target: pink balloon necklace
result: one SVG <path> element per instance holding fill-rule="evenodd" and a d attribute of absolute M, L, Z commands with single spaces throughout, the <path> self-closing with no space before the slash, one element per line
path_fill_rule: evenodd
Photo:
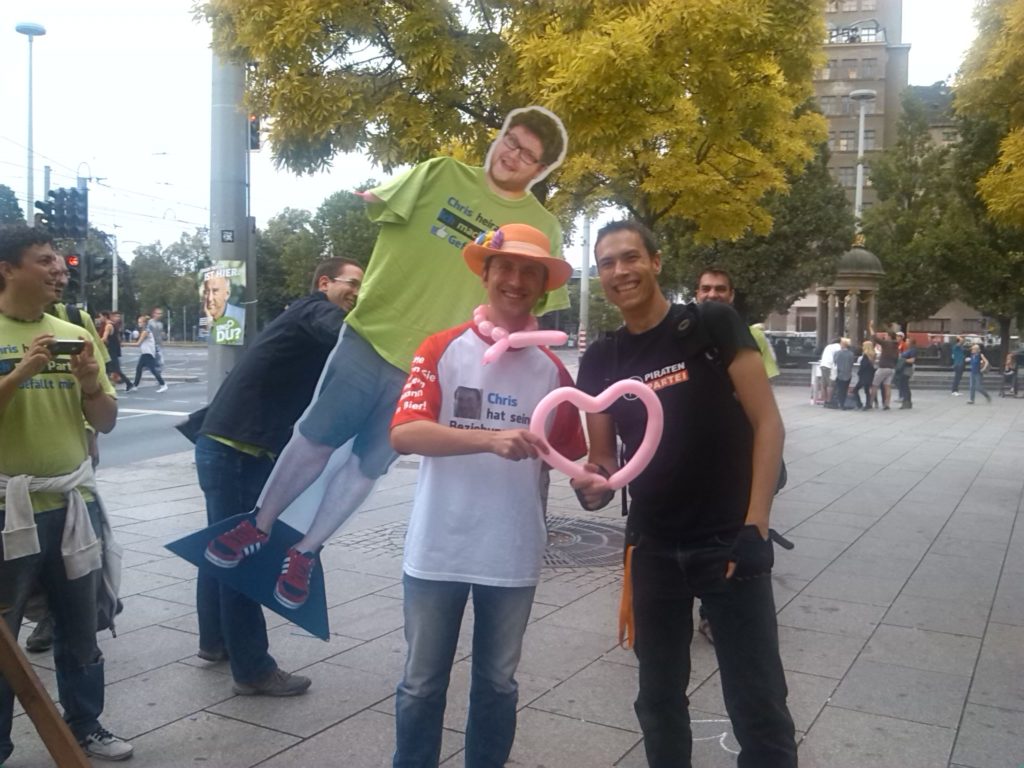
<path fill-rule="evenodd" d="M 561 331 L 539 330 L 536 318 L 530 316 L 525 330 L 512 332 L 488 320 L 487 305 L 480 305 L 474 309 L 473 318 L 476 327 L 481 335 L 494 341 L 483 354 L 483 364 L 486 365 L 497 360 L 510 348 L 517 349 L 529 346 L 561 345 L 567 342 L 567 334 Z"/>

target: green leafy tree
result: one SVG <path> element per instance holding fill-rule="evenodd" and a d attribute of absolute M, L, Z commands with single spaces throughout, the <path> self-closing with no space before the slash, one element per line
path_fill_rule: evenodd
<path fill-rule="evenodd" d="M 949 148 L 937 146 L 931 141 L 925 109 L 921 101 L 910 93 L 903 98 L 903 112 L 897 127 L 897 142 L 874 162 L 871 172 L 871 180 L 879 201 L 863 214 L 863 227 L 866 247 L 878 256 L 885 270 L 878 296 L 879 319 L 898 323 L 904 326 L 932 315 L 954 296 L 955 289 L 946 268 L 950 246 L 948 235 L 941 235 L 945 218 L 954 204 Z"/>
<path fill-rule="evenodd" d="M 148 314 L 156 306 L 170 311 L 175 318 L 173 332 L 180 337 L 183 325 L 191 326 L 198 318 L 201 307 L 197 269 L 204 261 L 204 248 L 208 259 L 208 247 L 200 231 L 195 235 L 183 233 L 179 241 L 165 248 L 158 242 L 136 248 L 131 271 L 140 312 Z"/>
<path fill-rule="evenodd" d="M 251 64 L 246 97 L 251 109 L 266 116 L 275 161 L 300 173 L 322 169 L 339 152 L 361 152 L 388 171 L 444 152 L 479 163 L 509 109 L 539 102 L 562 116 L 570 136 L 570 154 L 558 177 L 534 189 L 541 198 L 554 189 L 553 207 L 564 214 L 591 203 L 621 204 L 651 226 L 672 217 L 691 221 L 703 239 L 738 237 L 749 228 L 764 234 L 772 222 L 762 203 L 767 192 L 785 190 L 787 175 L 810 161 L 826 130 L 822 116 L 806 109 L 825 28 L 820 4 L 794 0 L 695 2 L 656 0 L 627 4 L 614 0 L 580 3 L 564 0 L 460 2 L 429 0 L 315 0 L 293 4 L 270 0 L 208 0 L 199 11 L 212 22 L 215 50 L 232 60 Z"/>
<path fill-rule="evenodd" d="M 308 292 L 311 280 L 317 264 L 323 257 L 323 246 L 315 231 L 311 214 L 307 210 L 288 208 L 270 219 L 262 236 L 279 260 L 284 278 L 284 288 L 290 298 L 296 298 Z"/>
<path fill-rule="evenodd" d="M 25 220 L 24 213 L 21 208 L 15 192 L 8 186 L 0 184 L 0 225 L 8 224 L 23 223 Z"/>
<path fill-rule="evenodd" d="M 324 255 L 354 259 L 365 267 L 368 263 L 380 229 L 379 225 L 370 221 L 367 215 L 365 202 L 350 191 L 339 191 L 325 199 L 318 209 L 312 222 L 313 230 L 322 245 Z M 377 181 L 370 179 L 361 184 L 355 189 L 362 191 L 379 186 Z"/>
<path fill-rule="evenodd" d="M 258 229 L 256 233 L 257 283 L 257 321 L 260 328 L 264 327 L 281 313 L 296 296 L 294 292 L 288 290 L 286 286 L 286 274 L 281 256 L 281 249 L 276 241 L 268 237 L 264 231 Z"/>
<path fill-rule="evenodd" d="M 827 150 L 823 145 L 814 160 L 806 165 L 801 173 L 790 178 L 788 192 L 770 192 L 764 206 L 775 224 L 767 235 L 748 234 L 735 241 L 719 241 L 707 246 L 695 246 L 691 237 L 673 232 L 659 232 L 666 244 L 663 249 L 664 273 L 663 284 L 671 290 L 683 293 L 692 292 L 701 271 L 710 266 L 720 266 L 731 274 L 735 283 L 737 310 L 750 322 L 762 321 L 772 311 L 784 312 L 813 285 L 829 282 L 834 275 L 838 257 L 850 248 L 854 234 L 853 215 L 842 188 L 829 175 Z"/>

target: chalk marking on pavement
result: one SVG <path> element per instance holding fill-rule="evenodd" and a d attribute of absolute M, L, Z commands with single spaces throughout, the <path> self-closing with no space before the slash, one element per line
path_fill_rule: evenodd
<path fill-rule="evenodd" d="M 729 731 L 724 731 L 718 734 L 703 737 L 691 736 L 692 741 L 706 741 L 717 740 L 722 749 L 726 752 L 731 754 L 738 755 L 740 751 L 732 749 L 725 743 L 730 734 Z M 690 724 L 715 723 L 730 723 L 730 719 L 695 719 Z"/>
<path fill-rule="evenodd" d="M 123 408 L 118 411 L 124 414 L 149 415 L 174 416 L 181 417 L 188 416 L 190 412 L 178 411 L 156 410 L 143 409 Z"/>

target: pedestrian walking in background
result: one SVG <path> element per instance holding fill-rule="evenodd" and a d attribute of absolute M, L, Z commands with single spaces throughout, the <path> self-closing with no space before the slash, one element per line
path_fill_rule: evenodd
<path fill-rule="evenodd" d="M 951 390 L 951 395 L 956 396 L 960 396 L 959 387 L 965 368 L 966 353 L 963 336 L 957 336 L 951 350 L 951 356 L 953 371 L 953 380 Z"/>
<path fill-rule="evenodd" d="M 988 402 L 991 402 L 991 398 L 984 387 L 983 375 L 989 366 L 989 362 L 986 357 L 982 354 L 980 345 L 974 344 L 971 348 L 971 354 L 968 362 L 970 374 L 969 404 L 974 404 L 976 392 L 980 392 L 985 397 Z"/>
<path fill-rule="evenodd" d="M 143 370 L 149 370 L 159 384 L 157 391 L 158 393 L 167 391 L 167 386 L 161 375 L 156 361 L 157 349 L 155 338 L 150 331 L 152 324 L 149 316 L 143 315 L 138 318 L 139 337 L 137 341 L 131 342 L 126 345 L 139 347 L 140 355 L 136 368 L 133 387 L 137 389 L 140 385 Z"/>

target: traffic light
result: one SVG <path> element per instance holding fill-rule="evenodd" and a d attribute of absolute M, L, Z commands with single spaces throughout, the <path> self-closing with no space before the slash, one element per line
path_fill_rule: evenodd
<path fill-rule="evenodd" d="M 76 254 L 68 254 L 65 259 L 69 275 L 67 288 L 65 288 L 63 298 L 65 303 L 75 303 L 81 294 L 81 268 L 80 257 Z"/>
<path fill-rule="evenodd" d="M 88 267 L 88 277 L 90 281 L 99 281 L 110 279 L 111 262 L 111 258 L 109 254 L 105 253 L 97 253 L 86 256 L 89 262 Z"/>
<path fill-rule="evenodd" d="M 260 149 L 260 119 L 258 115 L 250 114 L 249 119 L 249 149 L 252 151 L 256 151 Z"/>
<path fill-rule="evenodd" d="M 67 198 L 67 223 L 66 236 L 73 239 L 80 240 L 85 239 L 88 235 L 88 195 L 87 190 L 74 189 L 66 190 Z"/>
<path fill-rule="evenodd" d="M 34 214 L 34 226 L 39 229 L 50 230 L 53 222 L 54 208 L 53 203 L 46 201 L 36 201 L 34 205 L 40 211 Z"/>
<path fill-rule="evenodd" d="M 50 227 L 50 231 L 53 236 L 57 238 L 63 238 L 68 236 L 67 198 L 68 191 L 64 189 L 49 190 L 48 197 L 53 200 L 52 207 L 52 215 Z"/>

